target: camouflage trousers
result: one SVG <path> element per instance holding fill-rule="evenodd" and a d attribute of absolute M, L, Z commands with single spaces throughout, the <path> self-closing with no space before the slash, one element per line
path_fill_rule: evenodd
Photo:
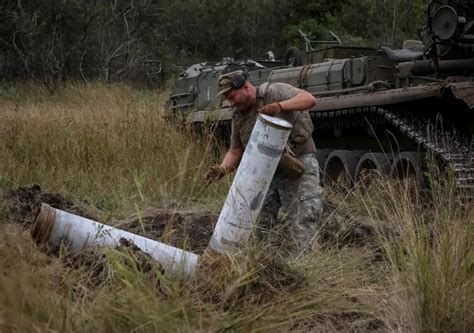
<path fill-rule="evenodd" d="M 293 253 L 313 248 L 315 241 L 315 237 L 320 221 L 323 209 L 322 202 L 322 190 L 319 179 L 319 166 L 314 154 L 306 154 L 299 157 L 299 160 L 303 162 L 305 166 L 305 171 L 303 175 L 296 179 L 291 179 L 278 172 L 275 174 L 264 201 L 257 228 L 257 235 L 261 238 L 266 238 L 271 235 L 270 230 L 280 224 L 285 224 L 284 226 L 287 231 L 284 241 L 289 243 L 289 249 Z"/>

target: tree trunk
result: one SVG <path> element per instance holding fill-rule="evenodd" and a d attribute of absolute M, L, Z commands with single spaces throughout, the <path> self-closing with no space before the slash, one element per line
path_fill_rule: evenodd
<path fill-rule="evenodd" d="M 379 39 L 381 41 L 386 41 L 387 39 L 385 28 L 385 0 L 376 0 L 376 14 L 378 19 L 377 21 L 380 28 L 380 32 Z"/>

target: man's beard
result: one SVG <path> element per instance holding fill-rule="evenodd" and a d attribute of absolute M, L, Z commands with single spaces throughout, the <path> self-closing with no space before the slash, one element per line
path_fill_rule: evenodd
<path fill-rule="evenodd" d="M 250 99 L 249 100 L 238 104 L 236 104 L 237 108 L 244 111 L 248 111 L 253 109 L 253 104 Z"/>

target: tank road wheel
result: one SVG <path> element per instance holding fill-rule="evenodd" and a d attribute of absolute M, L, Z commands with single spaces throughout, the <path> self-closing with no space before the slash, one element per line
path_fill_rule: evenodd
<path fill-rule="evenodd" d="M 324 185 L 323 178 L 323 172 L 326 161 L 331 151 L 330 149 L 316 149 L 315 157 L 316 157 L 320 171 L 319 173 L 320 175 L 320 181 L 321 185 Z"/>
<path fill-rule="evenodd" d="M 357 164 L 357 158 L 355 154 L 351 151 L 347 150 L 336 150 L 330 153 L 325 164 L 323 177 L 325 186 L 334 186 L 347 189 L 352 187 L 354 183 L 355 173 L 356 168 Z"/>
<path fill-rule="evenodd" d="M 419 188 L 423 188 L 424 184 L 422 172 L 422 159 L 420 153 L 416 152 L 402 152 L 397 154 L 392 164 L 390 171 L 390 177 L 396 179 L 401 180 L 405 180 L 408 185 L 413 185 Z"/>
<path fill-rule="evenodd" d="M 391 162 L 387 155 L 383 153 L 374 153 L 370 152 L 363 155 L 360 159 L 357 165 L 356 170 L 356 183 L 360 183 L 365 187 L 369 187 L 372 182 L 379 177 L 386 177 L 390 174 Z"/>

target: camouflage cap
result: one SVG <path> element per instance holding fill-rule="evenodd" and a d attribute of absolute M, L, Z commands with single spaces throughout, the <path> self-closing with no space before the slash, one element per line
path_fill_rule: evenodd
<path fill-rule="evenodd" d="M 248 73 L 242 70 L 238 70 L 231 72 L 227 73 L 220 76 L 218 82 L 218 96 L 224 94 L 233 89 L 238 89 L 242 87 L 246 82 L 248 77 Z"/>

